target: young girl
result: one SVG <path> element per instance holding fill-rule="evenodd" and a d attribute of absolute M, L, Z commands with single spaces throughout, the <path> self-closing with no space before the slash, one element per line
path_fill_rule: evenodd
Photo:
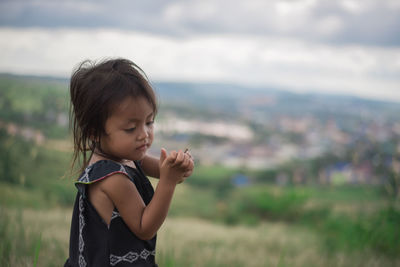
<path fill-rule="evenodd" d="M 64 266 L 91 266 L 95 267 L 110 266 L 157 266 L 155 262 L 156 233 L 165 220 L 176 185 L 192 174 L 194 164 L 191 155 L 180 150 L 167 153 L 166 149 L 161 149 L 161 155 L 159 159 L 146 154 L 153 141 L 153 123 L 157 112 L 156 97 L 142 70 L 131 61 L 123 59 L 115 59 L 94 64 L 88 61 L 83 62 L 72 75 L 70 84 L 72 125 L 73 125 L 74 149 L 73 165 L 78 160 L 83 160 L 82 173 L 75 183 L 78 190 L 74 207 L 71 226 L 69 258 Z M 159 178 L 155 192 L 146 175 Z"/>

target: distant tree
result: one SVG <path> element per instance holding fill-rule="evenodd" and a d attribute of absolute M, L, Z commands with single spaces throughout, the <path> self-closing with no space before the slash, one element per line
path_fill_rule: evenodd
<path fill-rule="evenodd" d="M 18 183 L 18 175 L 16 170 L 15 161 L 16 163 L 15 155 L 16 157 L 15 150 L 15 144 L 13 138 L 7 135 L 6 131 L 4 129 L 0 129 L 0 181 L 11 183 Z"/>

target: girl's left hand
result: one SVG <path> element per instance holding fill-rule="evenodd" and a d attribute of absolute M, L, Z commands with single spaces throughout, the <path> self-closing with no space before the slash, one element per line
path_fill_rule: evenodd
<path fill-rule="evenodd" d="M 191 162 L 188 167 L 186 171 L 183 176 L 183 177 L 184 178 L 177 183 L 181 183 L 183 182 L 189 177 L 192 175 L 194 168 L 194 160 L 192 156 L 188 150 L 186 150 L 185 153 L 186 156 L 187 154 Z"/>

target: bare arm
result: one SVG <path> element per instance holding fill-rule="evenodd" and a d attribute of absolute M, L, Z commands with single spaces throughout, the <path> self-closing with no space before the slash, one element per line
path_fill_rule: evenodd
<path fill-rule="evenodd" d="M 143 170 L 145 174 L 154 178 L 160 178 L 160 172 L 159 163 L 160 159 L 156 157 L 148 155 L 146 155 L 144 159 L 141 161 L 141 165 Z"/>
<path fill-rule="evenodd" d="M 151 202 L 146 207 L 139 193 L 134 185 L 125 175 L 119 174 L 114 175 L 100 182 L 101 189 L 110 199 L 118 210 L 124 221 L 133 233 L 143 240 L 151 239 L 156 233 L 166 218 L 177 182 L 181 180 L 187 168 L 193 166 L 193 162 L 189 156 L 180 151 L 175 157 L 171 154 L 167 156 L 166 151 L 163 149 L 160 160 L 160 179 Z"/>

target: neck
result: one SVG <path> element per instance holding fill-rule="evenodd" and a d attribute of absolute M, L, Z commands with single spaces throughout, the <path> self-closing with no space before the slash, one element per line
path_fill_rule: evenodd
<path fill-rule="evenodd" d="M 106 153 L 99 148 L 95 148 L 93 152 L 93 154 L 101 158 L 106 159 L 107 159 L 118 162 L 123 163 L 125 160 L 118 158 Z"/>

